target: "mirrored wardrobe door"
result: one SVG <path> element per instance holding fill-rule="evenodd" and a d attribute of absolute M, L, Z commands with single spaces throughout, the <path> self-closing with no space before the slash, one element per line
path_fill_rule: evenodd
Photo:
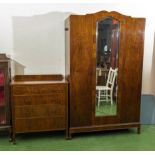
<path fill-rule="evenodd" d="M 96 75 L 96 99 L 95 116 L 99 117 L 102 116 L 112 116 L 117 115 L 117 99 L 118 85 L 117 81 L 118 71 L 119 70 L 118 65 L 119 42 L 120 30 L 120 22 L 112 17 L 108 17 L 98 21 L 96 24 Z"/>

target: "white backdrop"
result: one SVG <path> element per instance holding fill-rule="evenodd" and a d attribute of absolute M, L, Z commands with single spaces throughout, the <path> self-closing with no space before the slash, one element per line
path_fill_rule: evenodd
<path fill-rule="evenodd" d="M 91 13 L 103 10 L 112 11 L 117 11 L 123 14 L 138 17 L 146 17 L 146 22 L 144 52 L 143 74 L 142 89 L 142 93 L 147 94 L 155 94 L 155 83 L 154 81 L 155 77 L 154 68 L 152 68 L 155 64 L 155 62 L 152 63 L 155 23 L 154 17 L 155 11 L 152 4 L 135 4 L 131 3 L 127 4 L 120 3 L 90 4 L 65 4 L 59 3 L 61 4 L 0 4 L 0 52 L 6 53 L 12 57 L 18 62 L 25 66 L 25 74 L 54 74 L 58 73 L 65 74 L 65 47 L 64 24 L 64 20 L 71 14 L 80 14 Z"/>

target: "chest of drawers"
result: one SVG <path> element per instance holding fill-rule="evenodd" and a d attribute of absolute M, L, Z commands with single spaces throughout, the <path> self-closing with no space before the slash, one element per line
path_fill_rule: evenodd
<path fill-rule="evenodd" d="M 16 133 L 36 132 L 45 131 L 65 130 L 67 135 L 67 115 L 68 111 L 67 107 L 68 99 L 68 83 L 62 78 L 60 78 L 60 75 L 56 76 L 48 75 L 37 76 L 37 75 L 25 75 L 21 76 L 15 76 L 14 80 L 11 85 L 12 110 L 12 139 L 15 144 L 15 137 Z"/>

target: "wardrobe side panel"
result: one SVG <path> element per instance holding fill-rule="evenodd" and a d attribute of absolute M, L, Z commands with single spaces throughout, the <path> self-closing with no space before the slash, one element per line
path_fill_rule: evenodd
<path fill-rule="evenodd" d="M 68 79 L 69 81 L 70 73 L 70 18 L 67 18 L 65 21 L 65 75 L 66 79 Z"/>

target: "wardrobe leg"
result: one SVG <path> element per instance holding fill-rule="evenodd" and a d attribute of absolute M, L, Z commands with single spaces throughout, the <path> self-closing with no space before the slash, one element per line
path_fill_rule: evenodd
<path fill-rule="evenodd" d="M 13 127 L 9 128 L 9 142 L 13 142 L 13 137 L 12 128 Z"/>
<path fill-rule="evenodd" d="M 68 128 L 65 132 L 65 139 L 68 140 L 69 138 L 69 133 Z"/>
<path fill-rule="evenodd" d="M 14 132 L 12 135 L 12 140 L 13 144 L 16 144 L 16 136 Z"/>
<path fill-rule="evenodd" d="M 71 133 L 67 132 L 69 133 L 66 135 L 66 140 L 71 140 L 72 138 L 72 137 Z"/>
<path fill-rule="evenodd" d="M 141 130 L 140 125 L 137 129 L 137 134 L 140 134 L 141 132 Z"/>

